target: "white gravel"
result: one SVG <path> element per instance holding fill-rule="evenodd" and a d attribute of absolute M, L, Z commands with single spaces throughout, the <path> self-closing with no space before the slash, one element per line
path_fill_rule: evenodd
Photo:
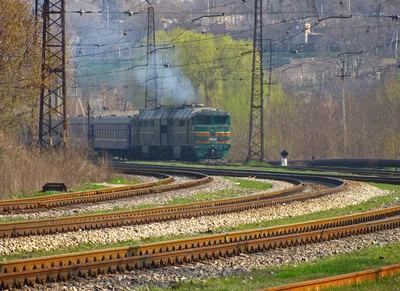
<path fill-rule="evenodd" d="M 275 250 L 254 254 L 243 254 L 239 256 L 211 261 L 187 264 L 179 266 L 169 266 L 161 268 L 145 270 L 135 270 L 125 274 L 103 275 L 96 278 L 88 279 L 77 278 L 73 281 L 55 283 L 35 286 L 35 288 L 25 288 L 25 290 L 57 291 L 62 290 L 66 291 L 89 290 L 146 290 L 145 286 L 156 286 L 164 288 L 168 287 L 172 288 L 176 283 L 191 280 L 197 280 L 203 283 L 208 279 L 221 277 L 236 276 L 250 272 L 253 269 L 261 269 L 270 267 L 289 266 L 294 266 L 307 261 L 314 261 L 326 256 L 349 253 L 367 248 L 373 246 L 380 247 L 400 242 L 400 229 L 395 229 L 370 234 L 357 236 L 321 243 Z M 384 256 L 379 259 L 385 260 Z"/>
<path fill-rule="evenodd" d="M 167 192 L 116 200 L 86 205 L 84 207 L 80 206 L 75 207 L 71 206 L 48 210 L 43 209 L 39 212 L 29 213 L 15 213 L 0 215 L 0 219 L 15 219 L 19 218 L 28 219 L 34 219 L 47 218 L 85 214 L 85 213 L 99 211 L 112 211 L 124 208 L 128 208 L 140 205 L 151 204 L 166 204 L 175 198 L 181 198 L 190 197 L 199 193 L 210 193 L 222 190 L 233 189 L 236 191 L 236 196 L 244 196 L 281 190 L 293 187 L 290 183 L 279 181 L 263 179 L 258 179 L 256 180 L 274 185 L 272 188 L 262 191 L 243 189 L 238 187 L 235 182 L 221 177 L 215 176 L 213 182 L 191 189 L 185 189 L 171 192 Z M 174 175 L 175 183 L 182 183 L 192 180 L 185 177 L 175 176 Z M 154 178 L 143 176 L 137 177 L 143 182 L 154 181 Z"/>
<path fill-rule="evenodd" d="M 84 244 L 105 244 L 130 240 L 140 241 L 147 238 L 172 235 L 179 235 L 198 234 L 214 230 L 220 227 L 234 227 L 238 225 L 306 214 L 354 205 L 378 196 L 388 195 L 391 191 L 384 191 L 363 183 L 349 182 L 351 186 L 348 190 L 321 198 L 303 202 L 297 202 L 287 205 L 280 205 L 235 213 L 180 220 L 144 225 L 87 231 L 80 231 L 53 235 L 10 238 L 4 238 L 0 240 L 0 254 L 4 255 L 20 252 L 33 252 L 41 250 L 53 250 L 78 246 Z M 126 274 L 118 274 L 98 277 L 90 280 L 80 279 L 63 283 L 48 284 L 44 286 L 38 285 L 33 289 L 38 290 L 136 290 L 141 286 L 154 285 L 162 287 L 172 287 L 176 282 L 195 279 L 204 280 L 211 277 L 232 276 L 248 271 L 254 268 L 264 268 L 269 266 L 292 265 L 311 260 L 328 255 L 343 253 L 365 248 L 371 245 L 380 246 L 400 242 L 400 230 L 396 229 L 324 243 L 287 249 L 278 250 L 203 263 L 195 263 L 182 266 L 173 266 L 156 269 L 140 271 L 137 270 Z M 216 177 L 216 182 L 196 189 L 178 191 L 182 198 L 201 192 L 212 192 L 236 186 L 232 182 L 223 178 Z M 163 193 L 162 197 L 158 195 L 133 199 L 133 203 L 154 203 L 154 201 L 168 201 L 178 195 L 175 193 Z M 291 187 L 289 183 L 272 182 L 274 186 L 273 191 L 280 187 Z M 116 205 L 110 202 L 92 207 L 101 207 L 105 205 Z M 165 199 L 164 194 L 171 195 Z M 34 290 L 29 287 L 25 290 Z"/>
<path fill-rule="evenodd" d="M 144 225 L 128 226 L 96 230 L 71 232 L 51 235 L 10 238 L 2 238 L 0 246 L 0 255 L 6 255 L 18 252 L 33 252 L 41 250 L 45 250 L 49 251 L 64 248 L 74 247 L 85 244 L 107 244 L 131 240 L 140 242 L 141 240 L 154 237 L 178 235 L 190 235 L 213 231 L 221 227 L 234 227 L 240 224 L 246 224 L 275 219 L 300 215 L 337 208 L 341 208 L 350 205 L 354 205 L 377 196 L 387 195 L 389 191 L 380 190 L 366 184 L 351 182 L 351 186 L 348 190 L 318 199 L 301 202 L 297 202 L 286 205 L 279 205 L 235 213 L 217 215 L 148 224 Z"/>

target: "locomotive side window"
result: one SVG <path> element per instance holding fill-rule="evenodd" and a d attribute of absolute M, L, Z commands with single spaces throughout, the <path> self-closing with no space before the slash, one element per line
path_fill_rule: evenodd
<path fill-rule="evenodd" d="M 215 124 L 221 125 L 225 125 L 223 124 L 228 125 L 229 123 L 229 117 L 227 116 L 215 116 Z"/>

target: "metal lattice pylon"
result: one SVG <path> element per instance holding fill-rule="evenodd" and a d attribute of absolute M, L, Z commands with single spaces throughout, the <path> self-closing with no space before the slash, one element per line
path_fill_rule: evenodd
<path fill-rule="evenodd" d="M 145 103 L 145 108 L 155 108 L 157 105 L 157 82 L 156 59 L 155 36 L 155 28 L 154 7 L 149 5 L 148 10 L 147 38 L 147 56 L 146 77 L 145 84 L 146 82 Z"/>
<path fill-rule="evenodd" d="M 39 138 L 40 145 L 47 148 L 52 147 L 61 147 L 65 145 L 67 132 L 66 111 L 66 78 L 65 55 L 65 0 L 45 0 L 41 6 L 40 0 L 36 0 L 35 8 L 37 17 L 41 11 L 43 21 L 42 50 L 42 85 L 40 99 Z"/>
<path fill-rule="evenodd" d="M 263 161 L 264 155 L 264 129 L 263 110 L 264 104 L 263 81 L 263 59 L 262 54 L 263 50 L 262 37 L 262 0 L 255 0 L 254 25 L 253 53 L 252 72 L 251 99 L 250 118 L 249 141 L 248 155 L 247 160 L 254 160 Z"/>

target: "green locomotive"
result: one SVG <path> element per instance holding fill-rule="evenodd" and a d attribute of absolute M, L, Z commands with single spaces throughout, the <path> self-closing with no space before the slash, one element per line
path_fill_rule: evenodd
<path fill-rule="evenodd" d="M 193 161 L 201 160 L 209 158 L 213 158 L 217 159 L 226 157 L 230 148 L 230 117 L 228 113 L 212 108 L 207 108 L 200 104 L 195 104 L 176 107 L 159 107 L 155 109 L 144 109 L 133 119 L 132 134 L 132 147 L 134 152 L 144 159 L 175 159 Z"/>

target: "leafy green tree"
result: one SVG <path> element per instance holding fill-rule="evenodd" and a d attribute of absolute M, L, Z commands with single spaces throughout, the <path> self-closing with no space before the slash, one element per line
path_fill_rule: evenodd
<path fill-rule="evenodd" d="M 31 108 L 33 104 L 38 96 L 41 82 L 40 65 L 40 40 L 41 36 L 30 13 L 29 2 L 21 0 L 3 0 L 0 12 L 0 109 L 0 131 L 7 132 L 12 131 L 17 125 L 27 121 L 31 118 Z"/>

